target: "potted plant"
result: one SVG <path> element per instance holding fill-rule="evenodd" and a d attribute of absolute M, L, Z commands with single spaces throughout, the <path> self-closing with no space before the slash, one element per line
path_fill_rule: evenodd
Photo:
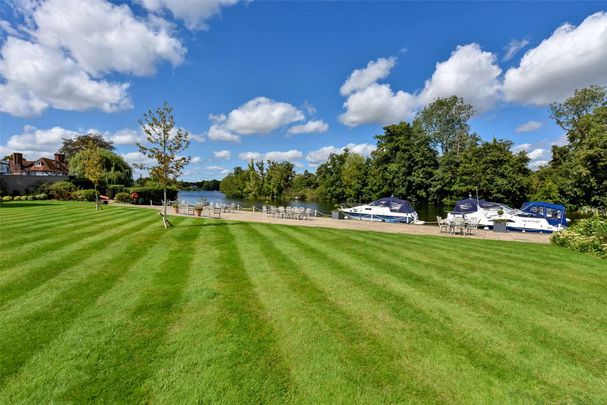
<path fill-rule="evenodd" d="M 202 213 L 203 209 L 203 204 L 201 203 L 197 203 L 194 208 L 194 214 L 196 217 L 200 217 Z"/>
<path fill-rule="evenodd" d="M 503 209 L 499 209 L 497 212 L 499 218 L 495 218 L 493 221 L 493 231 L 503 233 L 507 232 L 507 222 L 511 221 L 510 220 L 502 217 L 504 213 Z"/>
<path fill-rule="evenodd" d="M 179 212 L 178 202 L 176 205 L 175 202 L 173 206 L 172 204 L 173 213 L 176 214 L 180 213 Z"/>

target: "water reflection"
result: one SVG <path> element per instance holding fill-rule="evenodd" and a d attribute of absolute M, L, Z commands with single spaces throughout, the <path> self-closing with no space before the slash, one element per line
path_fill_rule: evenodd
<path fill-rule="evenodd" d="M 229 204 L 233 203 L 245 207 L 255 206 L 260 209 L 264 205 L 271 205 L 294 206 L 309 208 L 328 215 L 337 207 L 334 203 L 322 201 L 314 201 L 292 200 L 276 201 L 272 202 L 268 200 L 251 200 L 227 198 L 224 194 L 218 191 L 180 191 L 178 196 L 179 200 L 186 201 L 193 205 L 203 200 L 215 203 L 224 203 Z M 447 209 L 440 207 L 429 205 L 414 205 L 420 220 L 435 222 L 437 214 L 445 218 Z"/>

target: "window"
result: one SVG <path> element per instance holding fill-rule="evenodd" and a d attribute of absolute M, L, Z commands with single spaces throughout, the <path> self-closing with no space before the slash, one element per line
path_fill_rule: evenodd
<path fill-rule="evenodd" d="M 560 219 L 562 214 L 560 210 L 550 208 L 546 208 L 546 218 L 556 219 Z"/>

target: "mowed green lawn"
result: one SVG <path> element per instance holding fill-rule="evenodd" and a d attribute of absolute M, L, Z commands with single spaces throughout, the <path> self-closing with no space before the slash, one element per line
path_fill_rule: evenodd
<path fill-rule="evenodd" d="M 163 230 L 159 216 L 149 209 L 108 207 L 97 213 L 90 203 L 8 202 L 0 207 L 0 403 L 104 402 L 205 403 L 380 403 L 393 402 L 454 403 L 556 402 L 607 403 L 607 261 L 546 245 L 400 235 L 182 218 L 173 218 L 175 228 Z"/>

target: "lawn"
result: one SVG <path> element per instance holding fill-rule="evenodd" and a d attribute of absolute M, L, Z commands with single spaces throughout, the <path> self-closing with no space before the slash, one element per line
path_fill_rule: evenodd
<path fill-rule="evenodd" d="M 392 402 L 457 403 L 552 402 L 607 403 L 607 261 L 547 245 L 389 234 L 183 218 L 174 218 L 175 227 L 166 231 L 152 209 L 109 207 L 97 213 L 90 203 L 33 202 L 5 202 L 0 209 L 0 403 L 104 402 L 205 403 L 379 403 Z"/>

